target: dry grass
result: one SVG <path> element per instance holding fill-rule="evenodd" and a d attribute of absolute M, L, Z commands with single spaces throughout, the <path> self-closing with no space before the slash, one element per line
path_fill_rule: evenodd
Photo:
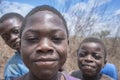
<path fill-rule="evenodd" d="M 4 68 L 5 64 L 9 58 L 13 55 L 13 50 L 11 49 L 6 45 L 5 45 L 4 41 L 0 38 L 0 80 L 4 79 L 3 78 L 3 76 Z"/>
<path fill-rule="evenodd" d="M 73 37 L 71 38 L 70 39 L 69 51 L 68 56 L 65 66 L 66 73 L 67 71 L 68 73 L 79 68 L 77 68 L 76 53 L 76 49 L 77 49 L 80 42 L 83 38 L 79 38 Z M 120 75 L 120 61 L 117 59 L 120 59 L 120 42 L 119 44 L 120 40 L 120 38 L 118 42 L 117 40 L 118 43 L 116 43 L 117 45 L 117 47 L 115 46 L 112 47 L 112 41 L 114 40 L 110 39 L 107 39 L 105 40 L 104 41 L 107 46 L 108 54 L 108 62 L 114 63 L 117 67 L 119 73 Z M 0 39 L 0 77 L 1 79 L 0 80 L 3 79 L 3 72 L 4 66 L 6 62 L 13 54 L 13 50 L 11 49 L 6 45 L 5 44 L 1 38 Z M 115 51 L 113 50 L 115 47 L 116 50 Z"/>

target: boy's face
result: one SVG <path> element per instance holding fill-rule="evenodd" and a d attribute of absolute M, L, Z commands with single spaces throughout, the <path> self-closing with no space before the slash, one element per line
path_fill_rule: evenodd
<path fill-rule="evenodd" d="M 95 76 L 99 73 L 101 69 L 104 65 L 104 57 L 105 53 L 104 52 L 104 48 L 98 43 L 90 42 L 86 42 L 88 43 L 82 43 L 78 51 L 78 65 L 83 74 L 83 75 L 90 76 Z"/>
<path fill-rule="evenodd" d="M 21 23 L 18 19 L 14 18 L 9 18 L 11 19 L 7 19 L 4 21 L 3 22 L 0 26 L 0 34 L 3 39 L 7 45 L 13 49 L 18 50 L 19 50 L 19 43 L 20 39 L 19 36 L 19 32 L 21 25 Z"/>
<path fill-rule="evenodd" d="M 67 40 L 67 33 L 64 25 L 61 19 L 56 15 L 51 12 L 47 11 L 41 11 L 39 12 L 38 12 L 29 17 L 25 27 L 22 33 L 21 40 L 21 53 L 24 61 L 27 66 L 34 75 L 37 75 L 37 77 L 45 79 L 45 78 L 48 79 L 52 77 L 57 73 L 58 69 L 60 69 L 62 67 L 66 60 L 67 52 L 67 48 L 68 44 Z"/>

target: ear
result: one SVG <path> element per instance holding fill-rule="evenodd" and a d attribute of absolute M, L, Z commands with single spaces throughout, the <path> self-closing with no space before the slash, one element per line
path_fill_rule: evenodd
<path fill-rule="evenodd" d="M 107 59 L 105 59 L 104 64 L 105 66 L 107 62 Z"/>
<path fill-rule="evenodd" d="M 107 60 L 106 58 L 104 61 L 104 65 L 101 67 L 104 68 L 105 64 L 106 66 Z"/>
<path fill-rule="evenodd" d="M 67 42 L 68 42 L 68 46 L 69 44 L 69 38 Z"/>
<path fill-rule="evenodd" d="M 79 47 L 76 51 L 78 57 Z"/>

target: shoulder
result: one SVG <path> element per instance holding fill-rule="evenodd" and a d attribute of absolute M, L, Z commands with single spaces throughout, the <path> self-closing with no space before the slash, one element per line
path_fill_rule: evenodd
<path fill-rule="evenodd" d="M 20 54 L 14 54 L 12 58 L 8 61 L 4 69 L 4 77 L 9 78 L 10 77 L 14 78 L 12 77 L 17 77 L 22 75 L 28 72 L 29 71 L 27 67 L 26 67 L 22 61 L 20 63 L 19 61 L 21 60 L 17 60 L 17 59 L 19 55 Z M 16 57 L 17 57 L 17 58 L 16 59 Z M 14 60 L 15 60 L 15 61 L 14 62 Z"/>
<path fill-rule="evenodd" d="M 78 78 L 81 78 L 82 75 L 80 74 L 82 74 L 80 70 L 75 71 L 71 72 L 71 76 Z"/>
<path fill-rule="evenodd" d="M 115 79 L 118 79 L 118 73 L 117 68 L 114 64 L 108 63 L 107 63 L 101 71 L 101 73 L 105 74 Z"/>
<path fill-rule="evenodd" d="M 116 66 L 114 64 L 108 63 L 103 67 L 106 69 L 110 69 L 115 70 L 116 68 Z"/>
<path fill-rule="evenodd" d="M 114 79 L 104 74 L 103 73 L 100 80 L 114 80 Z"/>
<path fill-rule="evenodd" d="M 6 64 L 5 67 L 8 68 L 14 67 L 15 68 L 19 66 L 24 66 L 24 64 L 20 54 L 17 52 L 15 52 L 15 53 L 9 60 Z"/>
<path fill-rule="evenodd" d="M 16 53 L 11 57 L 7 63 L 8 64 L 13 64 L 22 60 L 22 59 L 19 53 L 18 52 L 14 52 Z"/>
<path fill-rule="evenodd" d="M 76 78 L 67 74 L 63 73 L 62 73 L 64 76 L 66 80 L 82 80 L 77 78 Z"/>
<path fill-rule="evenodd" d="M 5 66 L 4 72 L 5 70 L 5 72 L 9 72 L 9 70 L 14 69 L 12 68 L 17 66 L 13 64 L 17 62 L 14 61 L 14 59 L 16 55 L 15 53 L 7 62 Z"/>
<path fill-rule="evenodd" d="M 5 71 L 8 70 L 13 70 L 11 69 L 15 70 L 20 67 L 18 66 L 21 64 L 23 64 L 23 63 L 22 59 L 18 58 L 21 56 L 20 55 L 15 53 L 9 60 L 6 64 L 5 67 Z M 20 64 L 19 65 L 19 63 L 20 63 Z"/>

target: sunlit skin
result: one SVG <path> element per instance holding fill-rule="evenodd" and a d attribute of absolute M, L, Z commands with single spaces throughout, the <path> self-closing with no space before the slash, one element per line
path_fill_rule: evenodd
<path fill-rule="evenodd" d="M 82 80 L 96 80 L 96 78 L 97 78 L 99 73 L 101 69 L 104 65 L 105 64 L 104 57 L 105 54 L 104 49 L 101 44 L 92 42 L 88 42 L 86 43 L 82 43 L 78 51 L 78 65 L 82 73 L 84 79 Z"/>
<path fill-rule="evenodd" d="M 58 70 L 62 67 L 66 60 L 67 54 L 68 41 L 66 29 L 64 24 L 61 18 L 55 14 L 49 11 L 40 11 L 32 15 L 28 18 L 24 29 L 22 33 L 21 40 L 21 53 L 24 61 L 26 65 L 30 70 L 30 72 L 26 75 L 29 77 L 25 77 L 25 80 L 57 80 L 58 76 Z M 64 80 L 64 78 L 63 78 L 59 80 Z"/>
<path fill-rule="evenodd" d="M 3 23 L 1 23 L 0 28 L 0 34 L 3 39 L 7 45 L 13 49 L 18 50 L 19 50 L 19 42 L 20 40 L 19 35 L 19 31 L 21 27 L 22 22 L 20 21 L 15 17 L 11 18 L 10 18 L 3 21 Z"/>

